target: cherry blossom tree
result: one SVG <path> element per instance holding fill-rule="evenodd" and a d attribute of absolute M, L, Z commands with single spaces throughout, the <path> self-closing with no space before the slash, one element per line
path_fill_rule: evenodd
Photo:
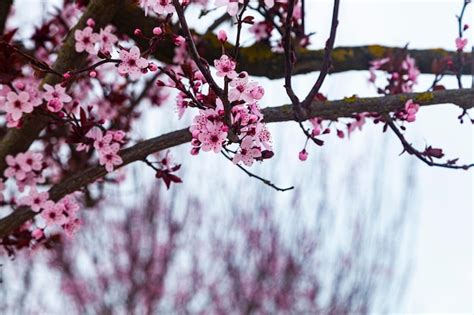
<path fill-rule="evenodd" d="M 167 150 L 188 143 L 191 155 L 219 154 L 230 161 L 229 167 L 238 167 L 247 175 L 279 191 L 286 191 L 295 188 L 278 185 L 252 171 L 252 165 L 274 158 L 272 137 L 266 124 L 288 121 L 296 121 L 306 142 L 298 155 L 301 162 L 308 159 L 310 145 L 321 147 L 332 133 L 343 139 L 370 122 L 379 124 L 381 132 L 392 132 L 399 138 L 404 153 L 412 155 L 429 166 L 466 171 L 474 165 L 461 161 L 434 145 L 416 149 L 405 136 L 404 131 L 416 122 L 416 114 L 423 107 L 447 103 L 460 107 L 459 122 L 471 121 L 468 110 L 473 106 L 474 89 L 463 87 L 461 77 L 472 69 L 472 56 L 464 51 L 468 42 L 465 33 L 469 27 L 463 19 L 470 0 L 460 1 L 458 38 L 452 38 L 455 51 L 390 48 L 376 45 L 359 47 L 336 47 L 340 0 L 334 0 L 331 25 L 325 47 L 318 51 L 309 48 L 313 35 L 305 30 L 306 13 L 304 0 L 227 0 L 217 1 L 195 0 L 90 0 L 66 1 L 39 24 L 30 38 L 23 38 L 18 30 L 5 27 L 16 5 L 12 0 L 0 4 L 0 108 L 2 115 L 0 154 L 2 217 L 0 221 L 0 242 L 6 253 L 13 255 L 17 250 L 37 247 L 47 243 L 57 229 L 71 238 L 82 225 L 81 208 L 98 203 L 103 196 L 98 188 L 104 185 L 121 185 L 126 174 L 118 170 L 135 162 L 144 162 L 167 187 L 186 181 L 179 174 L 181 156 L 173 160 Z M 341 100 L 330 100 L 331 95 L 323 95 L 320 90 L 328 74 L 348 70 L 369 70 L 370 80 L 381 96 L 373 98 L 349 96 Z M 132 131 L 150 108 L 174 102 L 178 115 L 169 118 L 178 120 L 189 111 L 193 117 L 191 126 L 147 139 L 142 139 Z M 261 104 L 265 91 L 258 76 L 284 79 L 284 87 L 292 104 Z M 191 12 L 200 12 L 200 19 L 207 19 L 219 7 L 225 7 L 223 15 L 213 20 L 205 34 L 194 31 L 188 17 Z M 297 95 L 293 87 L 293 75 L 318 71 L 308 95 Z M 415 93 L 413 89 L 420 73 L 433 73 L 433 84 L 427 91 Z M 445 76 L 456 76 L 459 89 L 448 90 L 442 85 Z M 244 32 L 254 33 L 254 42 L 243 45 L 242 36 Z M 376 86 L 378 76 L 384 76 L 384 86 Z"/>

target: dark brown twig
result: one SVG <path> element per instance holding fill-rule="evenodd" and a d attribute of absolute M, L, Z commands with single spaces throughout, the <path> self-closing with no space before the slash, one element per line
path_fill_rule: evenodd
<path fill-rule="evenodd" d="M 249 177 L 254 178 L 258 180 L 272 188 L 278 191 L 282 192 L 294 189 L 294 186 L 289 187 L 285 188 L 281 188 L 275 185 L 270 181 L 251 172 L 242 166 L 238 164 L 234 164 L 231 157 L 228 155 L 223 151 L 221 151 L 225 158 L 227 159 L 235 165 L 249 176 Z"/>

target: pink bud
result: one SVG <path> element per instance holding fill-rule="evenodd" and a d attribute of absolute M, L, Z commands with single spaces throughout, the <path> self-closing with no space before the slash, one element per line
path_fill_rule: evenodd
<path fill-rule="evenodd" d="M 44 235 L 43 230 L 41 229 L 36 229 L 32 231 L 31 235 L 32 235 L 34 239 L 38 240 L 42 238 Z"/>
<path fill-rule="evenodd" d="M 134 30 L 134 35 L 139 36 L 143 35 L 142 34 L 142 31 L 141 30 L 137 28 L 137 29 Z"/>
<path fill-rule="evenodd" d="M 193 147 L 191 150 L 191 155 L 198 155 L 199 153 L 200 148 L 198 147 Z"/>
<path fill-rule="evenodd" d="M 89 72 L 89 76 L 92 78 L 95 78 L 97 76 L 97 72 L 93 70 Z"/>
<path fill-rule="evenodd" d="M 57 98 L 53 98 L 49 100 L 47 104 L 47 109 L 50 111 L 55 113 L 60 111 L 63 107 L 63 103 Z"/>
<path fill-rule="evenodd" d="M 22 82 L 15 82 L 14 85 L 17 89 L 22 90 L 24 90 L 25 86 L 26 85 Z"/>
<path fill-rule="evenodd" d="M 177 46 L 182 46 L 185 42 L 185 38 L 182 36 L 177 36 L 176 38 L 175 36 L 174 43 Z"/>
<path fill-rule="evenodd" d="M 467 24 L 465 24 L 463 28 L 463 31 L 467 31 L 465 30 L 469 29 L 469 25 Z"/>
<path fill-rule="evenodd" d="M 217 38 L 223 43 L 225 43 L 226 42 L 228 38 L 226 32 L 224 30 L 220 30 L 217 35 Z"/>
<path fill-rule="evenodd" d="M 299 152 L 299 159 L 302 161 L 306 161 L 308 156 L 308 154 L 306 150 L 304 148 L 303 150 Z"/>
<path fill-rule="evenodd" d="M 161 28 L 160 27 L 156 27 L 154 28 L 153 29 L 153 34 L 156 36 L 160 36 L 162 33 L 163 32 Z"/>
<path fill-rule="evenodd" d="M 63 74 L 63 78 L 67 80 L 71 78 L 72 76 L 73 75 L 69 72 L 67 72 Z"/>
<path fill-rule="evenodd" d="M 158 66 L 155 64 L 151 62 L 150 62 L 148 66 L 149 70 L 153 72 L 157 71 L 158 70 Z"/>
<path fill-rule="evenodd" d="M 88 23 L 86 24 L 90 27 L 94 27 L 95 25 L 95 21 L 91 18 L 89 18 L 86 23 Z"/>

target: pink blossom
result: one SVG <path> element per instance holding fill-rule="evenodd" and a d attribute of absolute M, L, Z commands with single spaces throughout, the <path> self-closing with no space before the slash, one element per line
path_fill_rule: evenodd
<path fill-rule="evenodd" d="M 53 98 L 47 102 L 47 109 L 52 112 L 55 113 L 61 111 L 61 110 L 63 107 L 63 103 L 57 98 Z"/>
<path fill-rule="evenodd" d="M 254 145 L 254 142 L 253 138 L 249 137 L 245 137 L 242 141 L 239 152 L 234 156 L 233 161 L 236 164 L 240 162 L 242 162 L 247 166 L 251 166 L 256 158 L 257 158 L 261 157 L 262 153 L 260 148 Z"/>
<path fill-rule="evenodd" d="M 19 162 L 11 155 L 7 155 L 5 160 L 8 166 L 5 170 L 4 172 L 4 176 L 8 178 L 16 178 L 16 180 L 21 180 L 25 179 L 26 175 L 26 173 L 22 168 Z"/>
<path fill-rule="evenodd" d="M 101 165 L 105 165 L 107 172 L 111 172 L 113 171 L 115 166 L 120 166 L 123 162 L 122 158 L 115 152 L 111 151 L 109 152 L 101 155 L 99 159 L 100 166 Z"/>
<path fill-rule="evenodd" d="M 140 56 L 140 51 L 137 46 L 133 46 L 129 51 L 122 49 L 119 53 L 121 62 L 118 67 L 118 72 L 123 75 L 129 75 L 130 79 L 135 80 L 139 78 L 142 73 L 142 70 L 145 70 L 148 66 L 148 61 L 144 58 Z"/>
<path fill-rule="evenodd" d="M 48 84 L 44 84 L 43 88 L 46 92 L 43 93 L 43 98 L 47 101 L 48 101 L 55 98 L 59 99 L 62 103 L 67 103 L 72 101 L 72 98 L 65 92 L 65 88 L 60 85 L 62 84 L 56 84 L 54 87 Z"/>
<path fill-rule="evenodd" d="M 174 7 L 171 0 L 156 0 L 154 5 L 153 8 L 154 12 L 158 14 L 164 14 L 164 15 L 172 13 L 175 11 Z"/>
<path fill-rule="evenodd" d="M 42 212 L 41 216 L 45 219 L 47 226 L 55 225 L 53 224 L 61 225 L 65 224 L 68 220 L 69 219 L 65 216 L 64 207 L 63 205 L 59 203 L 55 204 L 53 203 L 49 203 Z"/>
<path fill-rule="evenodd" d="M 49 196 L 48 192 L 44 192 L 38 193 L 36 189 L 37 188 L 31 188 L 31 189 L 28 195 L 19 199 L 19 204 L 22 205 L 26 205 L 30 207 L 32 211 L 37 212 L 38 212 L 45 207 L 46 203 L 48 200 Z"/>
<path fill-rule="evenodd" d="M 468 42 L 468 40 L 467 38 L 463 38 L 458 37 L 455 41 L 456 47 L 458 51 L 463 51 Z"/>
<path fill-rule="evenodd" d="M 270 34 L 268 30 L 268 26 L 266 22 L 259 22 L 261 23 L 256 23 L 251 26 L 249 30 L 251 32 L 254 34 L 254 37 L 256 41 L 260 41 L 264 39 L 266 39 L 270 37 Z"/>
<path fill-rule="evenodd" d="M 153 2 L 157 0 L 139 0 L 139 4 L 141 8 L 142 7 L 145 12 L 146 17 L 150 8 L 153 8 Z"/>
<path fill-rule="evenodd" d="M 227 137 L 227 132 L 223 130 L 222 126 L 209 124 L 204 132 L 200 133 L 198 138 L 202 145 L 202 150 L 207 152 L 212 150 L 216 153 L 220 152 L 223 144 Z"/>
<path fill-rule="evenodd" d="M 414 103 L 412 99 L 409 99 L 405 104 L 405 110 L 406 114 L 405 119 L 407 122 L 412 122 L 416 120 L 416 113 L 418 112 L 419 108 L 419 104 L 415 103 Z"/>
<path fill-rule="evenodd" d="M 5 111 L 10 114 L 12 119 L 17 121 L 21 119 L 23 113 L 31 113 L 35 105 L 30 102 L 30 94 L 24 91 L 17 93 L 13 92 L 8 92 L 6 99 L 7 101 L 5 105 Z"/>
<path fill-rule="evenodd" d="M 29 151 L 28 152 L 22 153 L 17 154 L 16 159 L 22 170 L 26 172 L 36 171 L 40 171 L 43 167 L 43 156 L 41 153 L 37 153 Z"/>
<path fill-rule="evenodd" d="M 402 68 L 408 72 L 408 80 L 413 82 L 410 82 L 410 85 L 417 83 L 417 79 L 420 73 L 419 69 L 416 66 L 416 64 L 415 59 L 407 55 L 405 59 L 402 63 Z M 412 91 L 410 87 L 410 91 L 406 91 L 408 92 Z"/>
<path fill-rule="evenodd" d="M 217 70 L 217 76 L 222 77 L 226 76 L 230 78 L 232 78 L 236 76 L 235 70 L 236 64 L 233 60 L 226 55 L 222 55 L 220 59 L 216 60 L 214 60 L 214 64 Z"/>
<path fill-rule="evenodd" d="M 98 33 L 99 49 L 102 53 L 111 53 L 114 44 L 117 43 L 118 39 L 112 32 L 113 32 L 113 28 L 110 24 L 103 29 L 101 29 L 99 35 Z"/>
<path fill-rule="evenodd" d="M 238 15 L 237 14 L 239 9 L 238 5 L 244 3 L 244 0 L 216 0 L 215 3 L 215 5 L 219 7 L 223 6 L 227 6 L 227 13 L 232 16 Z"/>
<path fill-rule="evenodd" d="M 73 219 L 75 220 L 70 220 L 70 221 L 63 225 L 64 231 L 66 235 L 66 236 L 71 237 L 77 232 L 82 225 L 82 221 L 78 218 Z"/>
<path fill-rule="evenodd" d="M 98 34 L 93 32 L 93 29 L 89 26 L 88 26 L 82 30 L 76 30 L 74 34 L 75 39 L 76 41 L 75 46 L 76 52 L 80 53 L 85 51 L 90 54 L 95 54 L 96 52 L 96 45 L 95 45 L 98 41 L 99 40 L 99 36 Z"/>

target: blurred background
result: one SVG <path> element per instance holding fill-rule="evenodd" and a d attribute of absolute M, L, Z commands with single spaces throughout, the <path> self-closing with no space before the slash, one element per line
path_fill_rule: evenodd
<path fill-rule="evenodd" d="M 212 154 L 189 155 L 189 145 L 171 149 L 174 159 L 183 166 L 179 174 L 184 182 L 168 190 L 155 180 L 152 172 L 141 165 L 127 167 L 127 180 L 120 188 L 104 185 L 106 200 L 82 212 L 85 223 L 75 240 L 64 239 L 47 252 L 20 253 L 14 260 L 1 256 L 0 310 L 6 314 L 89 314 L 204 313 L 226 314 L 279 313 L 368 314 L 473 313 L 473 172 L 430 168 L 408 155 L 399 155 L 403 148 L 391 133 L 382 134 L 381 126 L 367 123 L 362 130 L 352 133 L 350 139 L 340 139 L 335 135 L 326 136 L 324 147 L 309 146 L 309 159 L 304 162 L 298 161 L 298 152 L 303 148 L 305 139 L 295 122 L 269 125 L 273 137 L 275 157 L 251 168 L 254 172 L 281 186 L 296 186 L 296 190 L 280 193 L 248 177 L 221 156 Z M 462 1 L 380 1 L 342 1 L 336 47 L 375 44 L 402 47 L 455 49 L 457 22 L 455 16 L 461 9 Z M 473 125 L 458 123 L 459 108 L 443 105 L 420 110 L 415 123 L 408 126 L 407 136 L 419 148 L 428 143 L 443 149 L 447 155 L 468 162 L 473 161 Z M 330 100 L 354 95 L 377 96 L 365 70 L 329 75 L 321 90 Z M 151 110 L 135 128 L 136 136 L 146 138 L 189 125 L 193 113 L 188 112 L 182 120 L 177 121 L 172 95 L 168 105 Z M 322 48 L 329 32 L 332 1 L 307 1 L 307 29 L 316 32 L 311 43 L 314 48 Z M 20 26 L 25 35 L 59 1 L 15 0 L 16 14 L 9 27 Z M 289 104 L 281 80 L 256 79 L 266 88 L 261 107 Z M 294 86 L 300 95 L 305 95 L 318 73 L 295 76 Z M 421 75 L 414 91 L 424 91 L 432 84 L 432 75 Z M 207 25 L 190 12 L 190 24 L 198 30 L 205 30 Z M 446 77 L 443 84 L 448 88 L 456 88 L 455 77 Z M 472 24 L 472 10 L 470 6 L 465 21 Z M 471 77 L 465 76 L 465 86 L 471 86 Z M 244 43 L 251 43 L 251 34 L 246 34 Z"/>

